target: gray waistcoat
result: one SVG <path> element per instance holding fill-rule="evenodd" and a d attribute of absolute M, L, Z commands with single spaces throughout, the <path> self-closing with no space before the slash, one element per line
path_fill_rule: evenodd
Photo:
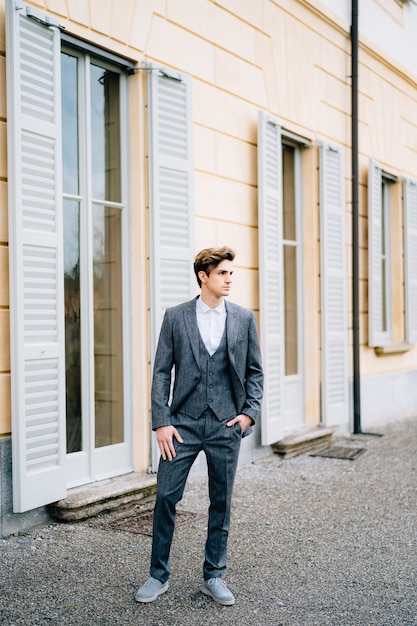
<path fill-rule="evenodd" d="M 180 412 L 197 419 L 209 406 L 219 420 L 235 417 L 237 413 L 233 397 L 227 348 L 227 333 L 225 328 L 221 342 L 215 353 L 210 356 L 199 333 L 199 361 L 201 377 L 197 386 L 186 399 L 179 409 Z"/>

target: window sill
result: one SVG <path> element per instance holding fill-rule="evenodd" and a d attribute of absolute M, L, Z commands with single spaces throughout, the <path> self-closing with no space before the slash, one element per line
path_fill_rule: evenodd
<path fill-rule="evenodd" d="M 376 347 L 374 348 L 376 355 L 387 355 L 404 353 L 412 349 L 412 344 L 404 342 L 400 343 L 392 344 L 386 346 Z"/>

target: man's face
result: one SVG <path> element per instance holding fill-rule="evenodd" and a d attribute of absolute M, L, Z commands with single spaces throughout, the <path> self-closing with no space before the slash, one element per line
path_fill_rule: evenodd
<path fill-rule="evenodd" d="M 221 298 L 229 295 L 232 283 L 233 263 L 228 260 L 222 260 L 216 268 L 212 269 L 208 277 L 204 272 L 200 272 L 199 276 L 202 283 L 202 288 L 203 292 L 216 298 Z"/>

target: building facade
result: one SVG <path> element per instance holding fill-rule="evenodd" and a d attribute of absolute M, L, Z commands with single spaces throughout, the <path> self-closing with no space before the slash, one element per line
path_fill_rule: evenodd
<path fill-rule="evenodd" d="M 150 378 L 157 336 L 165 308 L 198 294 L 191 264 L 197 249 L 230 244 L 237 252 L 233 300 L 254 310 L 258 320 L 266 379 L 264 407 L 254 435 L 243 440 L 241 462 L 263 455 L 287 433 L 322 425 L 352 432 L 352 329 L 352 80 L 351 1 L 343 0 L 137 0 L 98 2 L 89 0 L 0 1 L 0 515 L 2 536 L 45 520 L 46 505 L 65 497 L 69 489 L 129 473 L 156 470 L 157 456 L 150 426 Z M 359 348 L 362 427 L 371 427 L 417 413 L 417 85 L 416 52 L 417 6 L 410 0 L 361 0 L 359 10 L 359 147 Z"/>

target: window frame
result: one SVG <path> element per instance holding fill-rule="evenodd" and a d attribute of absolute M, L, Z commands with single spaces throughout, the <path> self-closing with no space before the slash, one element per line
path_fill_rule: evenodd
<path fill-rule="evenodd" d="M 381 240 L 382 245 L 381 250 L 380 260 L 382 268 L 382 291 L 381 295 L 382 303 L 382 321 L 381 319 L 382 332 L 388 342 L 392 341 L 393 332 L 392 331 L 392 253 L 391 230 L 391 216 L 392 210 L 391 203 L 392 179 L 386 176 L 382 170 L 381 183 L 381 223 L 382 227 Z"/>
<path fill-rule="evenodd" d="M 393 257 L 391 237 L 391 221 L 393 208 L 391 199 L 393 190 L 393 185 L 397 183 L 397 178 L 384 170 L 378 162 L 372 159 L 369 164 L 368 183 L 368 346 L 376 348 L 382 348 L 393 344 L 392 292 L 392 282 L 391 277 Z M 385 274 L 382 270 L 383 260 L 386 269 Z M 386 324 L 383 325 L 384 313 L 386 317 Z"/>
<path fill-rule="evenodd" d="M 284 306 L 284 365 L 285 376 L 299 376 L 303 377 L 304 367 L 304 358 L 303 353 L 304 341 L 298 341 L 298 337 L 303 334 L 304 322 L 303 308 L 301 305 L 303 302 L 303 274 L 302 270 L 303 266 L 303 221 L 302 217 L 303 197 L 302 172 L 302 150 L 308 146 L 303 140 L 297 141 L 295 134 L 287 135 L 284 128 L 281 133 L 281 150 L 285 146 L 293 149 L 294 181 L 294 199 L 295 239 L 286 239 L 285 236 L 284 220 L 283 223 L 282 240 L 284 268 L 283 278 L 284 294 L 285 294 L 285 248 L 295 248 L 297 290 L 296 299 L 297 305 L 297 372 L 294 374 L 287 374 L 286 343 L 286 326 L 285 303 Z M 282 160 L 282 168 L 284 168 L 283 159 Z M 286 302 L 285 295 L 283 300 Z"/>
<path fill-rule="evenodd" d="M 79 98 L 84 105 L 78 107 L 79 135 L 85 138 L 79 145 L 79 187 L 78 194 L 67 193 L 62 189 L 63 200 L 74 200 L 80 203 L 80 264 L 87 268 L 88 272 L 80 272 L 80 296 L 88 315 L 81 315 L 81 336 L 87 338 L 82 341 L 82 346 L 89 342 L 86 350 L 81 349 L 81 396 L 82 415 L 95 415 L 94 321 L 93 280 L 92 269 L 93 265 L 92 228 L 93 211 L 95 206 L 116 208 L 121 211 L 121 223 L 122 251 L 121 260 L 122 294 L 123 406 L 123 445 L 128 445 L 128 464 L 131 468 L 133 463 L 132 420 L 132 410 L 130 389 L 132 384 L 131 375 L 131 323 L 129 313 L 131 306 L 130 232 L 130 205 L 128 177 L 129 149 L 128 120 L 129 116 L 128 97 L 128 73 L 122 63 L 114 63 L 115 55 L 100 54 L 100 50 L 94 46 L 88 46 L 83 50 L 83 40 L 74 42 L 74 38 L 63 37 L 61 41 L 61 54 L 66 53 L 76 57 L 78 61 L 78 76 Z M 96 64 L 103 68 L 119 74 L 120 134 L 120 201 L 116 202 L 94 197 L 92 185 L 91 152 L 89 69 L 91 64 Z M 98 449 L 95 445 L 94 420 L 82 419 L 82 450 L 67 455 L 68 473 L 72 477 L 68 485 L 72 487 L 85 483 L 92 479 L 103 479 L 113 475 L 102 452 L 94 454 Z"/>

